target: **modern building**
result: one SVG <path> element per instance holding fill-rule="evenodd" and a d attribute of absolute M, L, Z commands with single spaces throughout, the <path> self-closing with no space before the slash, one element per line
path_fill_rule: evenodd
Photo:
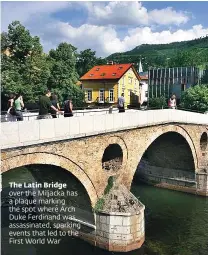
<path fill-rule="evenodd" d="M 140 93 L 140 86 L 139 88 L 140 79 L 139 75 L 132 64 L 115 64 L 111 63 L 107 65 L 96 66 L 94 67 L 79 79 L 82 83 L 82 88 L 85 92 L 86 103 L 91 104 L 96 104 L 94 103 L 103 104 L 117 104 L 118 97 L 123 93 L 124 93 L 125 100 L 126 106 L 130 105 L 134 105 L 139 103 Z"/>
<path fill-rule="evenodd" d="M 182 92 L 191 86 L 197 85 L 199 82 L 199 69 L 195 67 L 178 67 L 174 68 L 170 68 L 154 69 L 149 70 L 149 75 L 148 73 L 149 81 L 149 91 L 148 89 L 149 98 L 164 96 L 167 98 L 171 96 L 171 94 L 175 94 L 178 99 L 182 98 L 181 97 Z"/>

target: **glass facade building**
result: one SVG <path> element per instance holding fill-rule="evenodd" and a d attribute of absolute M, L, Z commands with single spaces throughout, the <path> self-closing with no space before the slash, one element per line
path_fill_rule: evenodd
<path fill-rule="evenodd" d="M 199 81 L 199 69 L 195 67 L 178 67 L 174 68 L 151 69 L 150 69 L 148 74 L 149 80 L 149 85 L 148 94 L 149 98 L 159 97 L 163 96 L 167 98 L 168 98 L 173 94 L 175 94 L 178 99 L 181 98 L 181 94 L 183 91 L 191 86 L 197 85 Z"/>

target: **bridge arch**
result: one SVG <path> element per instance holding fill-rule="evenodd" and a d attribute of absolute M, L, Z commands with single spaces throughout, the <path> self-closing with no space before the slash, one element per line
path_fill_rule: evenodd
<path fill-rule="evenodd" d="M 23 154 L 2 160 L 2 173 L 3 173 L 12 169 L 24 166 L 36 164 L 41 164 L 52 165 L 60 167 L 68 171 L 76 177 L 82 184 L 87 192 L 91 202 L 93 208 L 98 198 L 98 196 L 95 188 L 93 184 L 88 176 L 81 167 L 69 159 L 62 156 L 49 153 L 38 152 L 34 152 L 36 153 Z"/>
<path fill-rule="evenodd" d="M 195 172 L 197 172 L 199 168 L 198 167 L 198 160 L 196 148 L 193 141 L 191 137 L 184 128 L 178 125 L 165 125 L 157 128 L 154 133 L 151 133 L 148 137 L 138 156 L 137 161 L 139 163 L 147 150 L 157 139 L 163 135 L 170 133 L 175 133 L 181 136 L 186 142 L 190 149 L 191 155 L 192 153 L 194 168 Z M 131 172 L 131 177 L 129 178 L 130 182 L 129 187 L 131 186 L 136 170 L 137 169 L 133 169 L 132 174 Z"/>

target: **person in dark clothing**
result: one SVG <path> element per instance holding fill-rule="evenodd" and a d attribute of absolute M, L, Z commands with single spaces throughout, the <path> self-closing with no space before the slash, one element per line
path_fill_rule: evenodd
<path fill-rule="evenodd" d="M 73 115 L 73 111 L 72 113 L 73 107 L 73 106 L 71 98 L 70 98 L 64 102 L 64 117 L 72 117 Z"/>
<path fill-rule="evenodd" d="M 50 90 L 47 90 L 45 93 L 45 95 L 41 96 L 39 100 L 39 114 L 38 119 L 46 119 L 51 118 L 50 110 L 52 109 L 57 113 L 63 113 L 57 109 L 57 108 L 53 106 L 50 100 L 51 94 Z"/>
<path fill-rule="evenodd" d="M 15 114 L 14 101 L 16 97 L 16 95 L 12 94 L 10 94 L 8 102 L 8 109 L 7 113 L 13 115 L 17 115 Z"/>
<path fill-rule="evenodd" d="M 54 107 L 60 111 L 60 107 L 58 102 L 57 95 L 53 94 L 51 98 L 51 102 Z M 51 114 L 53 118 L 57 118 L 57 116 L 56 112 L 52 107 L 51 110 Z"/>
<path fill-rule="evenodd" d="M 119 113 L 124 112 L 125 112 L 125 104 L 124 93 L 122 93 L 120 97 L 118 99 L 118 105 Z"/>

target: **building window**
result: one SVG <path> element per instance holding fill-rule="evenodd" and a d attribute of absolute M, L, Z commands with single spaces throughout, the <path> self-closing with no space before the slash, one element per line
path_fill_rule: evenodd
<path fill-rule="evenodd" d="M 87 101 L 92 101 L 92 90 L 86 90 Z"/>
<path fill-rule="evenodd" d="M 109 102 L 114 102 L 114 91 L 115 90 L 111 89 L 109 91 Z"/>
<path fill-rule="evenodd" d="M 100 103 L 104 102 L 104 89 L 100 89 L 99 92 L 99 102 L 102 102 Z"/>
<path fill-rule="evenodd" d="M 132 84 L 132 78 L 130 76 L 128 79 L 129 84 Z"/>
<path fill-rule="evenodd" d="M 134 88 L 135 90 L 139 89 L 137 87 L 137 79 L 135 79 Z"/>
<path fill-rule="evenodd" d="M 125 78 L 125 74 L 122 78 L 122 84 L 124 87 Z"/>

